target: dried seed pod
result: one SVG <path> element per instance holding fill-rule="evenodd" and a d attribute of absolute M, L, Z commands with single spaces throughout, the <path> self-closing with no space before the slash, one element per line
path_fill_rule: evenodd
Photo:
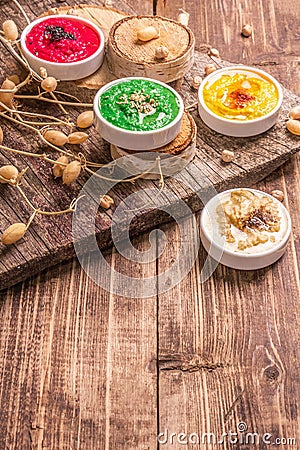
<path fill-rule="evenodd" d="M 9 41 L 16 41 L 18 38 L 18 29 L 16 23 L 12 20 L 5 20 L 7 21 L 3 22 L 2 27 L 4 33 L 5 39 L 7 39 Z"/>
<path fill-rule="evenodd" d="M 234 160 L 235 156 L 234 152 L 233 152 L 229 150 L 223 150 L 221 155 L 221 159 L 225 162 L 230 162 Z"/>
<path fill-rule="evenodd" d="M 14 92 L 0 92 L 0 101 L 10 108 L 13 106 L 12 103 L 14 96 Z M 16 86 L 14 82 L 10 80 L 6 79 L 3 83 L 2 82 L 1 89 L 8 90 L 13 90 Z"/>
<path fill-rule="evenodd" d="M 286 124 L 287 129 L 293 134 L 298 135 L 300 136 L 300 122 L 299 120 L 289 119 Z"/>
<path fill-rule="evenodd" d="M 249 24 L 244 24 L 242 27 L 241 34 L 245 37 L 250 37 L 252 35 L 253 29 L 251 25 Z"/>
<path fill-rule="evenodd" d="M 146 42 L 159 37 L 160 34 L 158 30 L 153 26 L 149 26 L 142 28 L 137 31 L 137 36 L 138 40 L 143 41 L 141 42 Z"/>
<path fill-rule="evenodd" d="M 114 203 L 114 202 L 113 198 L 108 195 L 104 195 L 100 197 L 100 206 L 104 208 L 105 209 L 109 209 Z"/>
<path fill-rule="evenodd" d="M 193 77 L 192 83 L 192 87 L 197 90 L 200 86 L 200 85 L 202 82 L 202 77 L 197 75 Z"/>
<path fill-rule="evenodd" d="M 216 69 L 217 71 L 217 68 L 215 64 L 208 64 L 205 68 L 205 74 L 207 75 L 215 71 Z"/>
<path fill-rule="evenodd" d="M 43 137 L 50 143 L 54 145 L 59 147 L 65 145 L 68 141 L 68 137 L 62 132 L 58 130 L 50 129 L 49 129 L 44 132 Z"/>
<path fill-rule="evenodd" d="M 2 144 L 3 140 L 3 131 L 0 125 L 0 146 Z"/>
<path fill-rule="evenodd" d="M 271 195 L 281 202 L 283 202 L 284 198 L 284 194 L 283 191 L 279 190 L 273 190 L 271 193 Z"/>
<path fill-rule="evenodd" d="M 298 105 L 294 107 L 290 110 L 289 114 L 289 117 L 292 119 L 300 119 L 300 105 Z"/>
<path fill-rule="evenodd" d="M 55 178 L 62 177 L 64 171 L 69 161 L 67 156 L 65 155 L 61 155 L 63 156 L 59 157 L 53 167 L 53 174 Z"/>
<path fill-rule="evenodd" d="M 159 59 L 163 59 L 167 57 L 169 55 L 169 51 L 167 47 L 163 46 L 157 46 L 155 50 L 155 58 Z"/>
<path fill-rule="evenodd" d="M 93 123 L 94 119 L 94 112 L 92 111 L 83 111 L 77 118 L 77 127 L 82 128 L 86 128 L 90 127 Z"/>
<path fill-rule="evenodd" d="M 177 21 L 181 24 L 187 26 L 188 26 L 190 14 L 183 10 L 180 11 L 182 11 L 177 17 Z"/>
<path fill-rule="evenodd" d="M 15 223 L 11 225 L 4 231 L 4 232 L 1 239 L 3 244 L 8 245 L 14 244 L 18 241 L 24 236 L 27 229 L 27 228 L 26 224 L 22 223 Z"/>
<path fill-rule="evenodd" d="M 17 168 L 15 166 L 11 165 L 7 165 L 0 167 L 0 175 L 1 177 L 6 179 L 8 181 L 0 180 L 0 183 L 4 184 L 10 181 L 15 181 L 17 178 L 19 173 Z"/>
<path fill-rule="evenodd" d="M 20 84 L 21 81 L 18 75 L 16 74 L 14 74 L 10 76 L 7 78 L 10 82 L 11 81 L 16 85 Z"/>
<path fill-rule="evenodd" d="M 68 185 L 70 184 L 77 179 L 81 171 L 81 166 L 80 162 L 76 160 L 77 161 L 73 161 L 66 166 L 62 176 L 63 182 L 63 183 Z"/>
<path fill-rule="evenodd" d="M 209 52 L 209 55 L 214 57 L 219 58 L 220 56 L 219 51 L 215 48 L 211 48 Z"/>
<path fill-rule="evenodd" d="M 57 80 L 53 77 L 46 77 L 41 83 L 41 85 L 42 89 L 48 92 L 52 92 L 56 90 L 57 86 Z"/>
<path fill-rule="evenodd" d="M 42 78 L 47 78 L 48 74 L 47 75 L 47 71 L 45 67 L 40 67 L 39 70 L 40 74 Z"/>
<path fill-rule="evenodd" d="M 84 142 L 88 139 L 88 134 L 87 134 L 83 132 L 74 132 L 70 134 L 69 133 L 68 139 L 68 143 L 71 144 L 80 144 Z"/>

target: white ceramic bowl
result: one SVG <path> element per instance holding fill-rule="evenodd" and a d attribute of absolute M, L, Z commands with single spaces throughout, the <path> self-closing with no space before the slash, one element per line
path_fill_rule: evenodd
<path fill-rule="evenodd" d="M 67 15 L 52 15 L 40 18 L 32 22 L 23 30 L 20 41 L 23 54 L 28 62 L 32 69 L 39 73 L 40 67 L 44 67 L 47 71 L 48 76 L 52 76 L 59 80 L 76 80 L 90 75 L 96 71 L 102 65 L 104 57 L 104 52 L 105 38 L 100 28 L 90 21 L 77 16 Z M 72 19 L 87 24 L 98 34 L 100 42 L 99 46 L 95 53 L 84 59 L 79 61 L 67 63 L 53 62 L 42 59 L 36 56 L 28 50 L 26 43 L 26 37 L 29 32 L 35 25 L 51 18 L 57 18 Z"/>
<path fill-rule="evenodd" d="M 281 227 L 283 227 L 275 243 L 261 244 L 250 249 L 248 253 L 241 250 L 234 250 L 230 249 L 230 244 L 225 243 L 225 239 L 220 233 L 216 210 L 220 203 L 230 197 L 231 192 L 238 189 L 233 189 L 225 191 L 213 197 L 205 206 L 202 212 L 200 224 L 200 232 L 202 244 L 210 256 L 224 265 L 235 269 L 246 270 L 251 270 L 258 269 L 269 266 L 278 260 L 285 252 L 291 232 L 291 220 L 288 212 L 281 202 L 268 194 L 254 189 L 242 188 L 253 193 L 270 197 L 277 206 L 281 217 Z"/>
<path fill-rule="evenodd" d="M 184 106 L 183 101 L 179 94 L 171 87 L 164 83 L 150 78 L 138 77 L 128 77 L 115 80 L 102 87 L 97 93 L 94 99 L 95 125 L 97 130 L 103 139 L 118 147 L 130 150 L 141 151 L 149 151 L 163 146 L 171 142 L 179 134 L 181 127 L 181 123 L 184 110 Z M 101 113 L 99 107 L 99 103 L 101 95 L 112 86 L 121 82 L 132 80 L 133 79 L 140 79 L 153 82 L 163 86 L 175 94 L 179 102 L 179 111 L 177 116 L 172 122 L 165 126 L 156 130 L 146 131 L 134 131 L 128 130 L 115 126 L 104 118 Z"/>
<path fill-rule="evenodd" d="M 283 98 L 282 88 L 276 79 L 262 70 L 251 67 L 239 65 L 241 66 L 232 66 L 216 70 L 204 78 L 199 88 L 198 95 L 198 109 L 201 118 L 206 125 L 218 132 L 225 135 L 237 137 L 244 137 L 253 136 L 264 132 L 271 128 L 277 121 Z M 278 99 L 276 107 L 265 115 L 258 118 L 242 120 L 236 119 L 229 119 L 215 114 L 207 105 L 203 97 L 203 91 L 207 83 L 213 82 L 218 78 L 227 73 L 233 73 L 242 70 L 248 71 L 256 73 L 274 84 L 278 93 Z"/>

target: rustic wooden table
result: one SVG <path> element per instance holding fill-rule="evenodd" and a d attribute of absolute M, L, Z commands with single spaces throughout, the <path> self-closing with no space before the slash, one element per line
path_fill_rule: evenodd
<path fill-rule="evenodd" d="M 281 189 L 285 194 L 285 203 L 293 219 L 293 233 L 285 257 L 271 268 L 254 272 L 240 272 L 219 266 L 211 278 L 203 284 L 199 283 L 199 270 L 206 256 L 202 250 L 191 272 L 179 285 L 166 293 L 146 299 L 118 297 L 103 290 L 88 279 L 76 259 L 44 272 L 0 294 L 1 319 L 0 336 L 1 372 L 0 449 L 105 449 L 144 450 L 157 448 L 157 435 L 161 432 L 161 448 L 171 449 L 190 448 L 250 448 L 245 444 L 246 432 L 255 433 L 253 449 L 269 449 L 268 442 L 277 443 L 277 448 L 298 448 L 293 439 L 300 441 L 299 392 L 299 347 L 300 297 L 299 266 L 300 229 L 298 216 L 300 209 L 299 171 L 300 159 L 297 155 L 256 187 L 264 190 Z M 223 58 L 229 61 L 247 63 L 267 70 L 288 88 L 300 95 L 299 73 L 300 55 L 300 0 L 247 1 L 243 0 L 196 0 L 189 2 L 178 0 L 127 0 L 126 4 L 140 14 L 159 14 L 176 19 L 180 7 L 188 10 L 198 49 L 208 44 L 218 48 Z M 170 243 L 158 261 L 142 265 L 126 261 L 113 250 L 106 258 L 115 268 L 132 276 L 154 276 L 162 271 L 177 254 L 180 243 L 179 229 L 174 223 L 162 227 Z M 65 3 L 46 0 L 37 2 L 29 1 L 25 8 L 32 18 L 44 9 Z M 214 446 L 212 437 L 204 436 L 205 444 L 193 444 L 205 433 L 214 433 L 218 441 L 228 431 L 239 433 Z M 254 35 L 248 39 L 240 37 L 241 25 L 246 22 L 253 23 Z M 142 236 L 134 242 L 140 250 L 148 249 L 148 236 Z M 186 223 L 185 231 L 187 238 L 192 231 L 192 224 Z M 3 1 L 7 13 L 13 10 L 13 4 Z"/>

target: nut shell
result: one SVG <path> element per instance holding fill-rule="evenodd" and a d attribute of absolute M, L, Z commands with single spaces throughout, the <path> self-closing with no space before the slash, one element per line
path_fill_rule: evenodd
<path fill-rule="evenodd" d="M 286 124 L 287 129 L 293 134 L 296 135 L 300 136 L 300 121 L 298 120 L 293 119 L 289 119 Z"/>
<path fill-rule="evenodd" d="M 59 147 L 65 145 L 68 141 L 68 137 L 62 132 L 58 130 L 50 129 L 48 131 L 47 129 L 43 135 L 44 139 L 45 139 L 50 143 L 54 145 Z"/>
<path fill-rule="evenodd" d="M 88 139 L 88 134 L 87 134 L 83 132 L 74 132 L 70 134 L 69 133 L 68 139 L 68 143 L 71 144 L 80 144 L 84 142 Z"/>
<path fill-rule="evenodd" d="M 207 64 L 209 65 L 205 66 L 205 74 L 207 75 L 217 70 L 217 68 L 215 64 Z"/>
<path fill-rule="evenodd" d="M 6 179 L 8 181 L 0 180 L 1 185 L 2 184 L 5 184 L 9 182 L 10 181 L 15 181 L 19 173 L 17 168 L 15 166 L 11 165 L 6 165 L 1 167 L 0 168 L 0 175 L 1 177 Z"/>
<path fill-rule="evenodd" d="M 137 36 L 138 40 L 143 41 L 141 42 L 146 42 L 159 37 L 159 31 L 153 26 L 146 26 L 148 27 L 140 28 L 137 32 Z"/>
<path fill-rule="evenodd" d="M 24 236 L 27 229 L 26 225 L 22 223 L 17 223 L 10 225 L 4 232 L 1 239 L 3 244 L 8 245 L 14 244 L 18 241 Z"/>
<path fill-rule="evenodd" d="M 249 24 L 244 24 L 242 28 L 241 33 L 244 37 L 250 37 L 252 35 L 253 29 L 251 25 Z"/>
<path fill-rule="evenodd" d="M 64 171 L 69 161 L 67 156 L 65 155 L 63 155 L 57 159 L 56 164 L 54 164 L 53 169 L 53 174 L 55 178 L 62 177 Z"/>
<path fill-rule="evenodd" d="M 14 96 L 14 92 L 0 92 L 0 101 L 10 108 L 12 107 L 12 103 Z M 8 79 L 5 79 L 1 86 L 1 89 L 8 90 L 13 90 L 16 86 L 14 82 Z"/>
<path fill-rule="evenodd" d="M 109 209 L 114 203 L 114 202 L 113 198 L 108 195 L 102 195 L 104 196 L 100 197 L 100 206 L 104 208 L 105 209 Z"/>
<path fill-rule="evenodd" d="M 284 194 L 283 191 L 279 190 L 276 189 L 271 192 L 271 195 L 278 200 L 278 201 L 283 202 L 284 198 Z"/>
<path fill-rule="evenodd" d="M 169 51 L 167 47 L 165 46 L 160 46 L 155 49 L 155 57 L 158 59 L 164 59 L 169 55 Z"/>
<path fill-rule="evenodd" d="M 66 166 L 62 176 L 63 183 L 68 185 L 75 181 L 78 177 L 81 171 L 81 165 L 79 161 L 73 161 Z"/>
<path fill-rule="evenodd" d="M 223 150 L 221 155 L 221 159 L 225 162 L 228 163 L 228 162 L 232 162 L 234 160 L 235 156 L 234 152 L 229 150 Z"/>
<path fill-rule="evenodd" d="M 92 111 L 83 111 L 77 118 L 77 127 L 82 128 L 87 128 L 91 126 L 93 124 L 94 120 L 94 112 Z"/>
<path fill-rule="evenodd" d="M 46 77 L 41 83 L 41 88 L 47 92 L 52 92 L 56 90 L 57 86 L 57 80 L 53 77 Z"/>
<path fill-rule="evenodd" d="M 3 22 L 2 27 L 4 34 L 5 38 L 10 41 L 16 41 L 18 37 L 18 29 L 16 23 L 12 20 L 5 20 L 7 21 Z"/>
<path fill-rule="evenodd" d="M 300 105 L 298 105 L 294 107 L 290 110 L 289 114 L 289 117 L 292 119 L 300 119 Z"/>

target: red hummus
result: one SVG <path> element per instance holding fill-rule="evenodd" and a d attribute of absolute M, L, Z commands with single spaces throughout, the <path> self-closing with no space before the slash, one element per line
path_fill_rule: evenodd
<path fill-rule="evenodd" d="M 60 63 L 68 63 L 80 61 L 87 58 L 96 52 L 100 44 L 100 38 L 97 32 L 88 25 L 80 20 L 63 18 L 52 18 L 46 19 L 33 27 L 26 36 L 26 46 L 31 53 L 41 59 L 48 61 Z"/>

